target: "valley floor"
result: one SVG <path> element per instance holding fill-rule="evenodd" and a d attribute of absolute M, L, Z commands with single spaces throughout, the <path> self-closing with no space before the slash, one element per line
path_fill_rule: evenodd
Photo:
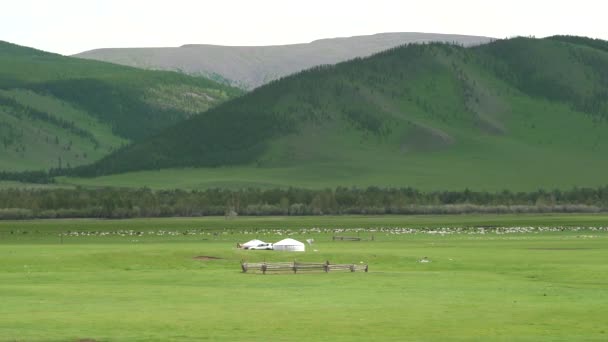
<path fill-rule="evenodd" d="M 424 191 L 461 191 L 466 188 L 477 191 L 535 191 L 540 188 L 548 190 L 558 189 L 568 190 L 574 187 L 594 187 L 606 185 L 605 169 L 608 165 L 607 160 L 582 156 L 575 157 L 561 156 L 539 160 L 537 156 L 507 156 L 497 153 L 490 159 L 484 156 L 469 155 L 465 156 L 446 153 L 442 154 L 415 155 L 392 161 L 390 156 L 357 159 L 324 163 L 306 163 L 297 167 L 282 166 L 264 167 L 244 166 L 208 168 L 163 169 L 156 171 L 132 172 L 92 178 L 58 177 L 58 184 L 65 186 L 146 188 L 155 189 L 189 189 L 193 190 L 215 188 L 237 189 L 250 187 L 259 188 L 285 188 L 292 187 L 313 189 L 334 188 L 338 186 L 366 188 L 370 186 L 387 187 L 411 187 Z"/>
<path fill-rule="evenodd" d="M 119 341 L 285 340 L 366 341 L 372 340 L 539 341 L 606 340 L 605 318 L 608 313 L 608 269 L 604 260 L 608 242 L 607 215 L 561 215 L 475 216 L 430 216 L 239 218 L 108 220 L 48 220 L 0 222 L 0 341 L 72 341 L 76 340 Z M 239 261 L 294 261 L 369 263 L 370 273 L 240 274 Z M 256 238 L 272 242 L 286 237 L 315 240 L 306 252 L 294 254 L 268 251 L 245 251 L 234 248 L 236 243 Z M 360 236 L 364 241 L 332 241 L 334 234 Z M 455 229 L 467 226 L 498 226 L 510 229 Z M 218 258 L 210 261 L 200 255 Z M 431 262 L 418 262 L 425 257 Z"/>

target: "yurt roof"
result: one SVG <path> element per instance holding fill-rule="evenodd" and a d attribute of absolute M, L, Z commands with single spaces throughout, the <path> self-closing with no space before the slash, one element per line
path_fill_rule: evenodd
<path fill-rule="evenodd" d="M 243 244 L 243 246 L 257 246 L 257 245 L 265 243 L 266 242 L 257 239 L 253 239 Z"/>
<path fill-rule="evenodd" d="M 290 238 L 286 238 L 274 244 L 275 245 L 305 245 L 301 242 Z"/>

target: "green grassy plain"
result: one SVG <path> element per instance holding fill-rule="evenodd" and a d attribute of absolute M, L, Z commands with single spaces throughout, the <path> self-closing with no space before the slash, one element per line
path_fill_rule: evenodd
<path fill-rule="evenodd" d="M 409 341 L 605 341 L 607 336 L 604 317 L 608 314 L 608 267 L 605 262 L 608 233 L 590 228 L 565 231 L 498 234 L 475 229 L 459 234 L 398 234 L 399 230 L 379 231 L 378 227 L 550 226 L 607 227 L 607 215 L 476 216 L 428 216 L 245 218 L 226 220 L 222 218 L 115 220 L 45 220 L 0 222 L 0 341 L 74 341 L 87 338 L 103 341 L 234 341 L 238 340 Z M 239 261 L 289 261 L 295 258 L 301 261 L 331 261 L 337 263 L 370 263 L 370 273 L 240 274 Z M 314 238 L 316 243 L 303 254 L 237 250 L 233 245 L 256 237 L 274 242 L 288 235 L 298 239 Z M 370 228 L 341 234 L 360 235 L 366 242 L 332 242 L 333 228 Z M 195 260 L 196 255 L 222 258 L 217 260 Z M 424 264 L 416 261 L 426 256 L 433 262 Z"/>

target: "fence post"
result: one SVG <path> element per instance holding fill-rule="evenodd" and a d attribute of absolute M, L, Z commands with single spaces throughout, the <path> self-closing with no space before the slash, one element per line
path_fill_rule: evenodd
<path fill-rule="evenodd" d="M 327 260 L 324 266 L 324 270 L 327 274 L 329 271 L 329 264 L 330 264 L 328 260 Z"/>
<path fill-rule="evenodd" d="M 263 274 L 265 275 L 267 268 L 267 267 L 266 263 L 263 263 L 261 267 Z"/>
<path fill-rule="evenodd" d="M 294 259 L 293 266 L 293 271 L 295 275 L 297 272 L 297 265 L 295 260 Z"/>

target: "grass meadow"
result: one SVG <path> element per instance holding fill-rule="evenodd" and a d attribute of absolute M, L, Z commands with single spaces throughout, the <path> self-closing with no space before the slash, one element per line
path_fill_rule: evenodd
<path fill-rule="evenodd" d="M 535 191 L 540 188 L 550 190 L 555 189 L 568 190 L 574 187 L 595 187 L 606 185 L 605 172 L 608 162 L 585 153 L 552 156 L 544 150 L 540 151 L 546 159 L 539 160 L 537 154 L 516 152 L 508 157 L 502 150 L 490 156 L 483 153 L 468 153 L 466 147 L 457 152 L 449 151 L 432 152 L 427 155 L 415 154 L 404 157 L 394 158 L 399 155 L 382 154 L 361 156 L 355 155 L 349 160 L 305 163 L 297 166 L 281 165 L 269 167 L 243 166 L 208 168 L 188 168 L 130 172 L 92 178 L 70 177 L 56 177 L 57 183 L 62 186 L 148 188 L 159 190 L 183 189 L 194 190 L 214 188 L 237 189 L 250 187 L 257 188 L 283 188 L 294 187 L 312 189 L 334 188 L 338 186 L 366 188 L 370 186 L 391 187 L 411 187 L 424 191 L 461 191 L 465 188 L 477 191 Z M 517 171 L 524 167 L 525 175 Z"/>
<path fill-rule="evenodd" d="M 605 319 L 608 313 L 608 266 L 606 262 L 608 215 L 470 216 L 429 216 L 242 218 L 107 220 L 45 220 L 0 222 L 0 341 L 241 341 L 293 341 L 312 340 L 335 341 L 605 341 L 608 337 Z M 371 272 L 257 274 L 241 273 L 239 261 L 290 261 L 295 260 L 341 263 L 369 263 Z M 303 253 L 238 250 L 234 244 L 256 238 L 273 242 L 288 236 L 301 240 L 312 238 L 316 241 Z M 362 237 L 363 241 L 332 241 L 333 234 Z M 220 259 L 199 261 L 196 256 L 212 256 Z M 425 256 L 432 262 L 417 262 Z M 510 227 L 489 229 L 481 226 Z"/>

